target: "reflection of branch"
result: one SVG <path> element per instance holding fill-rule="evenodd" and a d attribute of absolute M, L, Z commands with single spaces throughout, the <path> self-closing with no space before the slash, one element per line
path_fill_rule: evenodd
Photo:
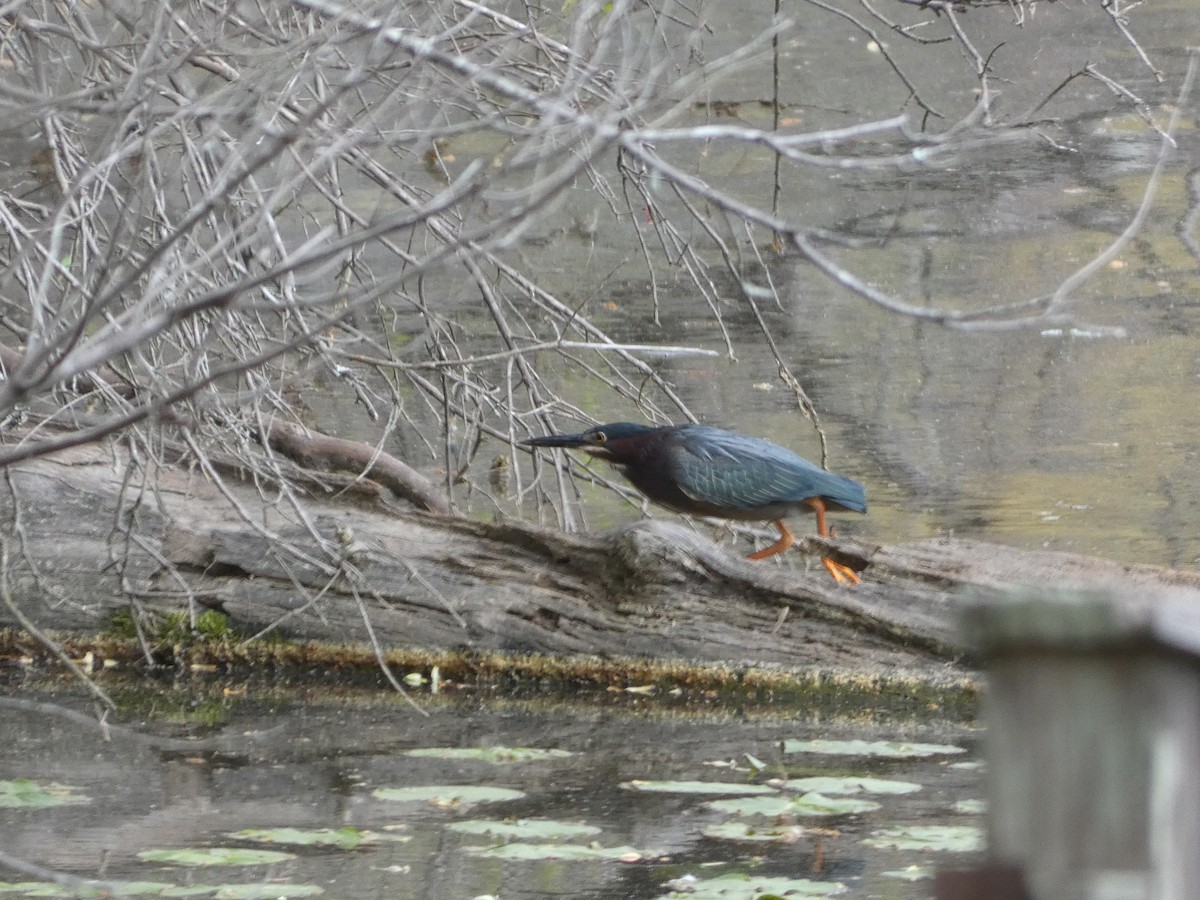
<path fill-rule="evenodd" d="M 883 41 L 870 26 L 851 14 L 832 5 L 816 0 L 805 0 L 810 4 L 846 20 L 869 37 L 880 54 L 909 91 L 912 98 L 927 114 L 940 118 L 944 118 L 943 114 L 936 109 L 922 97 L 919 90 L 897 63 Z"/>
<path fill-rule="evenodd" d="M 0 848 L 0 866 L 36 879 L 80 891 L 82 896 L 121 896 L 125 884 L 103 880 L 81 878 L 72 874 L 51 869 L 12 855 Z"/>
<path fill-rule="evenodd" d="M 1165 79 L 1163 73 L 1154 65 L 1138 42 L 1129 31 L 1123 15 L 1120 11 L 1120 4 L 1115 0 L 1103 0 L 1100 5 L 1111 19 L 1114 26 L 1133 48 L 1147 68 L 1149 68 L 1158 82 L 1162 83 Z"/>
<path fill-rule="evenodd" d="M 33 700 L 20 697 L 0 697 L 0 709 L 12 710 L 57 718 L 93 731 L 98 729 L 100 739 L 105 742 L 127 741 L 162 752 L 177 752 L 188 753 L 210 751 L 221 751 L 227 753 L 245 753 L 251 743 L 268 740 L 284 729 L 282 724 L 269 729 L 218 735 L 205 738 L 174 738 L 142 732 L 136 729 L 116 724 L 59 704 Z"/>
<path fill-rule="evenodd" d="M 1089 63 L 1083 70 L 1084 74 L 1100 82 L 1106 86 L 1117 96 L 1125 99 L 1132 103 L 1135 109 L 1145 122 L 1162 136 L 1164 133 L 1155 122 L 1149 106 L 1146 102 L 1123 85 L 1103 74 Z"/>
<path fill-rule="evenodd" d="M 1177 232 L 1181 240 L 1196 259 L 1200 262 L 1200 243 L 1195 234 L 1197 224 L 1200 220 L 1200 170 L 1194 169 L 1187 175 L 1188 209 L 1177 227 Z"/>
<path fill-rule="evenodd" d="M 716 205 L 748 221 L 752 221 L 781 236 L 822 272 L 845 288 L 887 310 L 910 317 L 967 330 L 1025 327 L 1036 321 L 1042 324 L 1049 324 L 1041 314 L 1034 319 L 984 321 L 991 316 L 1005 316 L 1032 309 L 1043 309 L 1048 301 L 1043 297 L 1017 304 L 1008 304 L 975 311 L 939 309 L 907 302 L 874 288 L 821 252 L 799 230 L 785 222 L 713 188 L 701 179 L 686 172 L 658 157 L 648 148 L 638 147 L 634 154 L 674 183 L 694 191 Z"/>
<path fill-rule="evenodd" d="M 1013 124 L 1015 128 L 1025 124 L 1042 109 L 1059 93 L 1064 89 L 1073 81 L 1078 78 L 1085 76 L 1087 73 L 1082 70 L 1072 73 L 1067 76 L 1046 96 L 1027 112 L 1020 116 L 1018 122 Z"/>
<path fill-rule="evenodd" d="M 902 25 L 884 16 L 866 0 L 859 0 L 860 4 L 876 19 L 884 24 L 891 30 L 902 35 L 906 38 L 919 44 L 932 44 L 943 43 L 953 39 L 948 36 L 940 36 L 932 38 L 925 38 L 914 33 L 918 29 L 929 25 L 935 20 L 929 19 L 913 24 Z"/>
<path fill-rule="evenodd" d="M 431 715 L 412 698 L 396 678 L 386 660 L 386 655 L 377 638 L 361 594 L 357 589 L 353 591 L 359 612 L 368 636 L 377 664 L 395 691 L 399 693 L 408 704 L 421 715 L 427 718 Z"/>
<path fill-rule="evenodd" d="M 981 91 L 978 105 L 982 110 L 985 124 L 990 124 L 991 98 L 989 67 L 991 57 L 999 47 L 993 49 L 992 53 L 985 59 L 975 47 L 962 27 L 960 23 L 953 3 L 947 3 L 942 6 L 942 11 L 946 16 L 959 42 L 973 61 L 977 77 L 980 83 Z"/>
<path fill-rule="evenodd" d="M 1108 263 L 1140 232 L 1154 200 L 1167 162 L 1176 144 L 1174 138 L 1182 113 L 1191 92 L 1200 52 L 1195 50 L 1190 55 L 1187 69 L 1168 125 L 1161 138 L 1158 158 L 1148 178 L 1141 202 L 1132 220 L 1117 238 L 1102 252 L 1063 281 L 1055 292 L 1046 310 L 1046 314 L 1054 314 L 1064 305 L 1071 293 L 1089 279 Z"/>
<path fill-rule="evenodd" d="M 37 627 L 18 606 L 13 597 L 10 582 L 8 540 L 0 534 L 0 598 L 19 624 L 81 681 L 92 695 L 110 709 L 116 709 L 116 704 L 103 689 L 98 686 L 62 649 L 59 645 Z M 8 472 L 6 474 L 9 489 L 15 506 L 17 502 L 17 494 Z M 19 522 L 14 522 L 14 528 L 19 529 Z"/>

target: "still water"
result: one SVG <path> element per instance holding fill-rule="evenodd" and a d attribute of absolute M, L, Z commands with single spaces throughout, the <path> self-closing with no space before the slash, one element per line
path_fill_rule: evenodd
<path fill-rule="evenodd" d="M 783 304 L 759 307 L 785 360 L 812 399 L 828 437 L 830 468 L 866 483 L 871 514 L 842 520 L 841 529 L 887 545 L 946 533 L 1025 548 L 1079 552 L 1127 562 L 1190 568 L 1200 563 L 1200 415 L 1200 261 L 1181 242 L 1200 157 L 1200 139 L 1188 124 L 1140 235 L 1076 292 L 1067 307 L 1072 323 L 1003 330 L 960 331 L 886 311 L 833 285 L 804 261 L 784 261 L 772 270 Z M 1111 243 L 1132 219 L 1160 145 L 1156 136 L 1110 118 L 1091 118 L 1064 127 L 1089 163 L 1033 142 L 982 152 L 955 172 L 924 176 L 852 178 L 854 190 L 822 195 L 828 205 L 804 212 L 815 226 L 837 226 L 839 235 L 887 232 L 871 245 L 835 251 L 840 262 L 884 292 L 937 309 L 972 309 L 1047 295 Z M 723 357 L 662 360 L 655 365 L 701 420 L 771 438 L 812 459 L 820 459 L 820 442 L 783 383 L 743 300 L 729 299 L 722 324 L 735 341 L 737 360 L 727 359 L 721 329 L 684 283 L 661 284 L 658 325 L 648 302 L 649 281 L 625 281 L 600 294 L 615 310 L 601 321 L 620 339 L 717 349 Z M 600 422 L 641 415 L 627 404 L 578 400 Z M 567 373 L 561 391 L 572 398 L 592 398 L 594 392 Z M 869 216 L 858 217 L 845 203 L 860 193 L 874 203 Z"/>
<path fill-rule="evenodd" d="M 796 255 L 766 256 L 779 303 L 765 298 L 754 311 L 729 272 L 712 262 L 710 297 L 703 297 L 682 266 L 646 261 L 630 223 L 609 220 L 607 203 L 589 180 L 569 191 L 559 211 L 522 232 L 520 266 L 615 340 L 715 350 L 714 357 L 646 358 L 698 419 L 770 438 L 816 460 L 821 444 L 779 374 L 758 327 L 760 315 L 786 364 L 812 400 L 828 438 L 829 467 L 866 483 L 871 514 L 842 520 L 841 531 L 888 545 L 946 533 L 1021 547 L 1086 553 L 1126 562 L 1193 568 L 1200 559 L 1200 415 L 1200 276 L 1195 213 L 1200 150 L 1191 95 L 1185 105 L 1156 193 L 1134 238 L 1066 298 L 1063 321 L 1012 329 L 961 331 L 889 311 L 842 288 Z M 1199 37 L 1190 3 L 1166 3 L 1140 7 L 1136 34 L 1165 77 L 1161 83 L 1097 7 L 1045 3 L 1019 28 L 1006 4 L 972 11 L 971 27 L 980 46 L 997 47 L 993 64 L 1004 80 L 995 113 L 1005 122 L 1037 121 L 934 166 L 852 170 L 784 166 L 780 215 L 801 225 L 821 249 L 873 288 L 917 307 L 967 311 L 1043 298 L 1110 246 L 1133 221 L 1164 147 L 1160 133 L 1175 108 L 1190 36 Z M 786 112 L 802 130 L 838 126 L 908 110 L 903 90 L 855 31 L 822 21 L 792 31 L 782 47 Z M 565 431 L 584 424 L 568 405 L 594 421 L 645 420 L 645 409 L 601 385 L 581 367 L 545 353 L 533 362 L 563 407 L 555 422 Z M 747 202 L 770 202 L 772 169 L 768 153 L 714 142 L 685 164 Z M 684 124 L 770 125 L 761 97 L 771 61 L 762 57 L 727 75 L 709 96 L 721 109 L 696 108 Z M 920 46 L 898 39 L 889 45 L 923 86 L 961 85 L 938 97 L 950 122 L 974 103 L 959 48 Z M 529 476 L 527 458 L 488 438 L 454 492 L 459 509 L 472 515 L 544 516 L 533 504 L 486 498 L 488 462 L 507 455 Z M 472 288 L 447 284 L 440 301 L 475 352 L 487 353 L 494 328 Z M 715 55 L 768 24 L 770 8 L 715 7 L 707 51 Z M 357 433 L 351 393 L 335 385 L 329 396 L 311 398 L 321 425 L 334 433 Z M 1075 79 L 1031 120 L 1024 116 L 1071 74 L 1091 63 L 1146 101 L 1139 107 L 1120 100 L 1099 80 Z M 575 521 L 598 530 L 636 519 L 638 511 L 588 494 Z M 738 233 L 723 235 L 759 287 L 767 235 Z M 412 427 L 399 428 L 390 447 L 435 474 L 442 461 Z M 470 373 L 503 397 L 506 363 Z M 645 384 L 646 399 L 677 423 L 687 417 Z M 472 447 L 475 431 L 456 423 L 455 447 Z M 492 414 L 486 424 L 507 433 L 512 421 Z M 425 401 L 415 394 L 405 411 L 418 419 Z M 538 319 L 510 297 L 523 322 Z"/>
<path fill-rule="evenodd" d="M 804 888 L 813 896 L 925 898 L 935 867 L 963 867 L 977 860 L 982 826 L 978 734 L 969 722 L 905 710 L 856 710 L 818 717 L 796 709 L 699 711 L 625 694 L 588 709 L 544 701 L 487 700 L 469 695 L 423 700 L 428 719 L 388 693 L 234 690 L 196 680 L 154 694 L 127 695 L 133 707 L 152 710 L 150 722 L 125 714 L 137 732 L 115 731 L 106 743 L 96 727 L 63 719 L 49 704 L 79 705 L 79 700 L 40 691 L 23 695 L 47 706 L 22 711 L 0 706 L 6 740 L 0 746 L 0 847 L 6 853 L 56 871 L 125 884 L 123 896 L 385 897 L 430 900 L 467 898 L 657 898 L 719 878 L 751 880 L 762 892 Z"/>

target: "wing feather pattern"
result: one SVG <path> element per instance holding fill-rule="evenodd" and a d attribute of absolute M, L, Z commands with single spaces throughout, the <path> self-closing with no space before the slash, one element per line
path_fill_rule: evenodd
<path fill-rule="evenodd" d="M 725 508 L 751 510 L 779 503 L 797 503 L 815 497 L 820 497 L 848 510 L 866 512 L 865 488 L 857 482 L 824 470 L 786 449 L 767 441 L 707 426 L 693 425 L 680 430 L 683 445 L 673 459 L 676 478 L 681 489 L 691 498 Z"/>

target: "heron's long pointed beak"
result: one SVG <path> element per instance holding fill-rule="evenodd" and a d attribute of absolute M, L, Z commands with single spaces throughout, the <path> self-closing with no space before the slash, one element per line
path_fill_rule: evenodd
<path fill-rule="evenodd" d="M 575 433 L 577 434 L 549 435 L 529 438 L 520 442 L 520 445 L 538 447 L 551 447 L 574 448 L 591 446 L 584 438 L 583 433 Z"/>

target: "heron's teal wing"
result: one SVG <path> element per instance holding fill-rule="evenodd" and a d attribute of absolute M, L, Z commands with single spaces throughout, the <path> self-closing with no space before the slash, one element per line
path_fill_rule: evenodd
<path fill-rule="evenodd" d="M 707 426 L 694 425 L 682 429 L 672 460 L 673 473 L 681 489 L 692 498 L 714 506 L 728 509 L 751 510 L 782 503 L 798 503 L 817 496 L 848 510 L 866 512 L 865 488 L 860 483 L 822 469 L 790 451 L 771 442 Z"/>

